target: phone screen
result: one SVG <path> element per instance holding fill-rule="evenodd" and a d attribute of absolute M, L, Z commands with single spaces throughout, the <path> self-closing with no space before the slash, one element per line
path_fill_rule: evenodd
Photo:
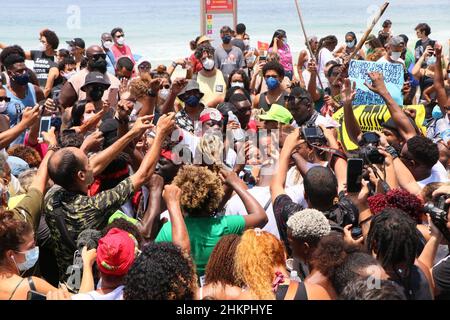
<path fill-rule="evenodd" d="M 32 290 L 29 290 L 27 294 L 27 300 L 46 300 L 46 296 L 42 294 Z"/>
<path fill-rule="evenodd" d="M 361 190 L 362 184 L 361 185 L 363 166 L 363 160 L 361 159 L 349 159 L 347 165 L 347 190 L 349 193 L 353 193 L 358 192 Z"/>
<path fill-rule="evenodd" d="M 39 136 L 40 138 L 41 136 L 41 132 L 46 131 L 44 132 L 48 132 L 50 128 L 51 124 L 51 117 L 41 117 L 40 125 Z"/>

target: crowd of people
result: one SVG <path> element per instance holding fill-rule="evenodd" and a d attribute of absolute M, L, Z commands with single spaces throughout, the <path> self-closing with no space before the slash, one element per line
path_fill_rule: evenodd
<path fill-rule="evenodd" d="M 431 27 L 423 22 L 414 29 L 418 38 L 413 52 L 408 48 L 408 36 L 393 33 L 389 19 L 377 35 L 371 34 L 360 49 L 355 32 L 347 32 L 342 46 L 334 35 L 307 38 L 309 50 L 300 51 L 296 65 L 285 30 L 275 30 L 267 52 L 253 48 L 245 24 L 222 27 L 220 45 L 202 34 L 190 42 L 191 57 L 155 67 L 147 57 L 138 56 L 126 43 L 125 31 L 119 27 L 99 35 L 98 43 L 87 46 L 82 38 L 71 39 L 61 46 L 56 32 L 46 29 L 39 32 L 40 50 L 25 51 L 21 46 L 0 43 L 1 86 L 0 91 L 0 300 L 46 299 L 85 300 L 339 300 L 429 300 L 450 298 L 449 219 L 450 64 L 439 42 L 430 39 Z M 355 86 L 348 77 L 350 59 L 402 65 L 406 79 L 402 90 L 403 106 L 396 103 L 380 72 L 368 73 L 367 89 L 383 98 L 387 119 L 369 132 L 354 113 Z M 409 105 L 420 105 L 425 113 L 425 122 L 417 124 L 417 111 Z M 176 68 L 181 67 L 186 77 L 174 77 Z M 356 149 L 343 142 L 344 130 Z M 343 124 L 334 115 L 343 110 Z M 34 68 L 27 68 L 26 60 L 34 61 Z"/>

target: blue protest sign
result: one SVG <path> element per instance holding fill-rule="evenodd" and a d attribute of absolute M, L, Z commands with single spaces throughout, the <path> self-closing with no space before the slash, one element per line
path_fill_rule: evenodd
<path fill-rule="evenodd" d="M 364 82 L 372 83 L 368 75 L 369 72 L 379 72 L 383 74 L 386 87 L 393 98 L 399 105 L 403 105 L 403 97 L 401 92 L 404 82 L 404 68 L 402 64 L 398 63 L 380 62 L 376 62 L 355 60 L 351 60 L 349 70 L 349 78 L 356 83 L 356 95 L 352 105 L 382 105 L 386 103 L 384 101 L 379 95 L 372 92 L 364 85 Z"/>

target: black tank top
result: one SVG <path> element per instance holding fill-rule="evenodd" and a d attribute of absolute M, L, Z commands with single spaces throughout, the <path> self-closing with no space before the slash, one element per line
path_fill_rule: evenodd
<path fill-rule="evenodd" d="M 308 298 L 306 288 L 304 282 L 299 282 L 298 285 L 294 300 L 308 300 Z M 276 300 L 284 300 L 288 290 L 289 286 L 290 285 L 280 285 L 277 290 L 276 295 Z"/>
<path fill-rule="evenodd" d="M 259 101 L 259 108 L 260 108 L 267 112 L 270 109 L 271 105 L 272 104 L 268 104 L 267 99 L 266 101 L 267 92 L 263 93 L 261 93 Z M 287 92 L 282 92 L 279 99 L 274 103 L 283 106 L 285 105 L 285 100 L 284 98 L 286 94 L 287 96 Z"/>

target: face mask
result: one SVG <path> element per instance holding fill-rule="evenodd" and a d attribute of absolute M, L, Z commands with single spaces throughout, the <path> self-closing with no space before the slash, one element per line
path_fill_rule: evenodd
<path fill-rule="evenodd" d="M 428 66 L 436 64 L 436 62 L 437 60 L 435 56 L 432 56 L 427 59 L 427 64 Z"/>
<path fill-rule="evenodd" d="M 398 61 L 401 55 L 401 52 L 392 52 L 390 58 L 394 61 Z"/>
<path fill-rule="evenodd" d="M 266 81 L 267 86 L 269 90 L 273 90 L 277 88 L 279 86 L 279 82 L 276 78 L 272 77 L 269 77 Z"/>
<path fill-rule="evenodd" d="M 38 50 L 41 51 L 46 51 L 46 45 L 41 42 L 40 41 L 39 48 Z"/>
<path fill-rule="evenodd" d="M 232 82 L 231 85 L 231 87 L 237 87 L 244 88 L 244 83 L 242 82 Z"/>
<path fill-rule="evenodd" d="M 109 50 L 112 48 L 113 44 L 113 42 L 111 41 L 107 41 L 103 42 L 103 47 Z"/>
<path fill-rule="evenodd" d="M 168 89 L 163 89 L 159 91 L 159 98 L 165 101 L 168 97 L 170 93 L 170 90 Z"/>
<path fill-rule="evenodd" d="M 89 66 L 92 71 L 98 71 L 102 73 L 106 73 L 107 69 L 107 63 L 104 59 L 100 58 L 98 60 L 89 62 Z"/>
<path fill-rule="evenodd" d="M 214 60 L 209 58 L 205 59 L 202 63 L 203 67 L 206 71 L 210 71 L 213 70 L 214 66 Z"/>
<path fill-rule="evenodd" d="M 248 47 L 250 46 L 250 40 L 243 40 L 245 46 Z"/>
<path fill-rule="evenodd" d="M 63 77 L 67 80 L 69 80 L 75 73 L 76 75 L 76 71 L 70 71 L 72 72 L 64 73 L 63 72 Z"/>
<path fill-rule="evenodd" d="M 120 45 L 123 45 L 125 42 L 124 37 L 120 37 L 122 38 L 117 39 L 117 43 Z"/>
<path fill-rule="evenodd" d="M 100 101 L 104 93 L 104 89 L 99 89 L 95 88 L 97 89 L 92 90 L 89 95 L 92 100 L 93 101 L 95 102 Z"/>
<path fill-rule="evenodd" d="M 32 268 L 36 263 L 39 257 L 39 247 L 37 246 L 25 252 L 22 253 L 25 254 L 25 262 L 18 264 L 16 264 L 19 271 L 23 272 Z"/>
<path fill-rule="evenodd" d="M 83 123 L 86 123 L 87 122 L 95 116 L 95 113 L 86 113 L 84 114 L 83 115 Z"/>
<path fill-rule="evenodd" d="M 350 42 L 346 42 L 348 48 L 353 48 L 355 45 L 355 40 L 354 40 Z"/>
<path fill-rule="evenodd" d="M 443 118 L 443 115 L 441 109 L 437 104 L 433 109 L 432 111 L 432 115 L 433 119 L 437 120 Z"/>
<path fill-rule="evenodd" d="M 195 95 L 190 95 L 192 96 L 187 97 L 184 102 L 187 106 L 194 107 L 198 105 L 200 101 L 200 99 L 199 97 Z"/>
<path fill-rule="evenodd" d="M 30 81 L 28 73 L 25 72 L 24 74 L 17 76 L 15 76 L 11 79 L 17 84 L 23 86 L 27 85 L 29 82 Z"/>
<path fill-rule="evenodd" d="M 232 37 L 229 35 L 225 35 L 227 36 L 222 37 L 222 40 L 224 44 L 229 44 L 231 41 Z"/>
<path fill-rule="evenodd" d="M 1 101 L 0 104 L 0 113 L 4 113 L 2 112 L 6 111 L 7 107 L 8 107 L 8 103 L 5 101 Z"/>
<path fill-rule="evenodd" d="M 371 46 L 369 44 L 365 44 L 365 46 L 367 50 L 371 49 Z"/>
<path fill-rule="evenodd" d="M 284 46 L 287 45 L 287 40 L 288 39 L 284 38 L 282 40 Z"/>

